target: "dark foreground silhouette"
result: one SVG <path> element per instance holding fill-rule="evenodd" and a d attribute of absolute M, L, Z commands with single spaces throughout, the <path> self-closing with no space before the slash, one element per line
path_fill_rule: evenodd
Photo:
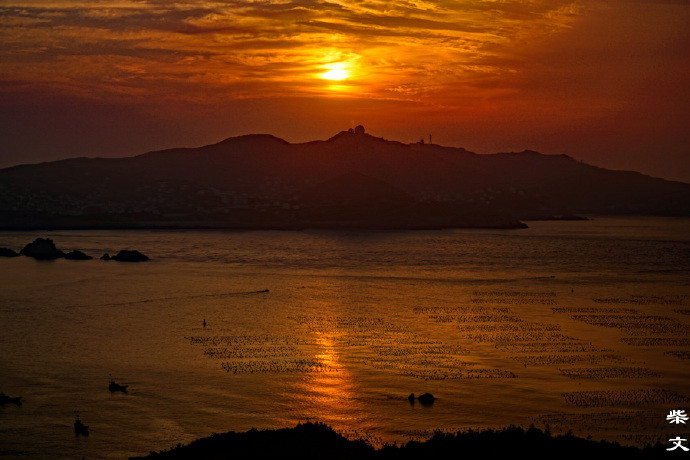
<path fill-rule="evenodd" d="M 378 450 L 361 440 L 348 440 L 324 424 L 305 423 L 292 428 L 259 431 L 254 429 L 243 433 L 230 432 L 200 439 L 188 445 L 157 453 L 153 452 L 147 457 L 136 457 L 132 458 L 190 459 L 271 458 L 328 459 L 460 459 L 466 458 L 511 459 L 522 457 L 529 458 L 572 459 L 669 458 L 676 452 L 669 452 L 661 445 L 640 449 L 603 441 L 593 441 L 569 435 L 553 436 L 549 433 L 533 428 L 526 430 L 513 426 L 499 430 L 472 431 L 454 434 L 437 434 L 423 442 L 412 441 L 402 445 L 388 445 Z"/>

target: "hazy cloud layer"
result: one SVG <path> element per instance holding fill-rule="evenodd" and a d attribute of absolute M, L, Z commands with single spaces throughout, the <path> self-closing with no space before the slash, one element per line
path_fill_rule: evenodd
<path fill-rule="evenodd" d="M 346 86 L 355 92 L 377 98 L 424 96 L 460 79 L 466 84 L 487 77 L 499 77 L 515 69 L 505 65 L 513 54 L 505 55 L 508 45 L 518 40 L 539 40 L 542 35 L 556 33 L 576 20 L 580 8 L 574 3 L 547 1 L 455 1 L 443 2 L 407 1 L 318 1 L 314 0 L 199 2 L 140 2 L 128 0 L 116 2 L 6 2 L 0 9 L 0 36 L 4 44 L 0 57 L 5 64 L 4 78 L 50 85 L 105 97 L 111 92 L 138 94 L 165 90 L 169 83 L 184 85 L 188 92 L 177 97 L 197 98 L 198 85 L 212 86 L 215 90 L 239 97 L 283 95 L 286 90 L 309 94 L 331 94 L 333 90 L 319 77 L 331 64 L 340 63 L 351 73 Z M 415 92 L 396 90 L 402 87 L 415 88 Z"/>

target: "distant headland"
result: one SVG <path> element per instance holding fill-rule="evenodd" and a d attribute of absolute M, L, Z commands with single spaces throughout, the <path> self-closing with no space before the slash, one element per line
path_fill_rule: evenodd
<path fill-rule="evenodd" d="M 421 142 L 407 144 L 372 136 L 361 126 L 340 132 L 327 140 L 293 144 L 268 134 L 237 136 L 204 147 L 170 149 L 124 158 L 80 158 L 30 165 L 22 165 L 0 170 L 0 229 L 174 228 L 287 229 L 322 228 L 387 229 L 490 228 L 524 228 L 524 220 L 553 219 L 577 219 L 580 214 L 643 214 L 673 216 L 690 216 L 690 184 L 654 178 L 634 172 L 608 170 L 579 162 L 565 155 L 546 155 L 531 151 L 512 153 L 478 154 L 462 149 Z"/>

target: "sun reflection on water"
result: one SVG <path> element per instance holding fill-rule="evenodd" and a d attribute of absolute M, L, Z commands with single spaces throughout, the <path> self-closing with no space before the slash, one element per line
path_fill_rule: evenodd
<path fill-rule="evenodd" d="M 328 367 L 337 370 L 332 372 L 316 372 L 308 374 L 302 385 L 305 394 L 310 398 L 308 414 L 311 419 L 328 423 L 339 422 L 351 422 L 357 419 L 357 413 L 360 413 L 356 387 L 350 371 L 345 365 L 335 342 L 330 333 L 318 333 L 315 339 L 318 351 L 315 357 Z"/>

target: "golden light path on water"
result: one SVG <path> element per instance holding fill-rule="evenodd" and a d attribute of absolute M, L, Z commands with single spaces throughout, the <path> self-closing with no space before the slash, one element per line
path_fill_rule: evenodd
<path fill-rule="evenodd" d="M 314 372 L 309 374 L 303 383 L 305 392 L 311 399 L 310 404 L 314 408 L 312 416 L 314 420 L 323 421 L 327 423 L 342 423 L 351 426 L 356 422 L 357 414 L 361 414 L 356 390 L 356 386 L 348 369 L 341 360 L 340 352 L 331 337 L 331 333 L 317 333 L 315 337 L 318 348 L 318 354 L 314 356 L 328 369 L 335 370 L 331 372 Z"/>

